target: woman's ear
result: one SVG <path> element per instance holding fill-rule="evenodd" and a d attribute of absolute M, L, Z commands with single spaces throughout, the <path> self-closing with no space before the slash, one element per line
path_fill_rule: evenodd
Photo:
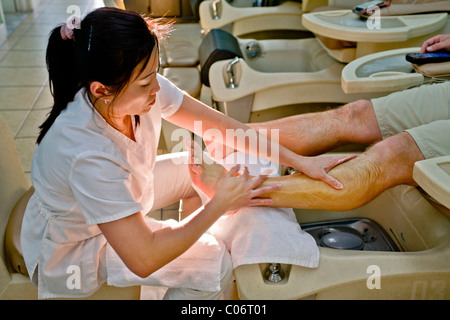
<path fill-rule="evenodd" d="M 99 99 L 104 99 L 110 96 L 110 93 L 106 87 L 101 83 L 97 81 L 95 81 L 90 84 L 90 90 L 92 95 Z"/>

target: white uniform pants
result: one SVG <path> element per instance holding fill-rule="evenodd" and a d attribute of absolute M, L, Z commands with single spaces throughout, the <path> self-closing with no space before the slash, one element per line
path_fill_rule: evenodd
<path fill-rule="evenodd" d="M 187 152 L 176 153 L 161 155 L 157 157 L 154 172 L 155 180 L 155 199 L 152 210 L 156 210 L 169 205 L 181 199 L 196 196 L 196 191 L 193 189 L 187 165 Z M 232 265 L 229 253 L 226 250 L 222 259 L 221 284 L 221 290 L 214 292 L 200 291 L 187 288 L 169 288 L 165 294 L 164 299 L 173 300 L 189 299 L 194 300 L 219 299 L 229 283 L 232 275 Z"/>

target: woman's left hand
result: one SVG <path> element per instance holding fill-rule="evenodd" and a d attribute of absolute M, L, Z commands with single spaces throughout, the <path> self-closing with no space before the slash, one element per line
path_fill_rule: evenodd
<path fill-rule="evenodd" d="M 300 156 L 300 159 L 296 161 L 297 165 L 293 167 L 311 178 L 316 179 L 323 181 L 328 184 L 332 187 L 338 190 L 343 189 L 343 185 L 337 180 L 328 174 L 329 171 L 335 167 L 347 161 L 356 157 L 356 155 L 333 156 L 319 155 L 321 156 L 308 157 L 304 157 Z"/>

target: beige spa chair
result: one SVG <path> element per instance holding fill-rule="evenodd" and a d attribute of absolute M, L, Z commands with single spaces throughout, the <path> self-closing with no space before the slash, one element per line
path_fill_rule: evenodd
<path fill-rule="evenodd" d="M 341 104 L 359 99 L 379 96 L 382 94 L 375 94 L 371 96 L 357 93 L 345 94 L 341 87 L 341 73 L 345 65 L 331 57 L 322 47 L 316 38 L 292 40 L 262 40 L 238 39 L 241 54 L 241 58 L 228 59 L 215 62 L 210 65 L 208 73 L 208 80 L 211 91 L 211 98 L 216 108 L 222 112 L 242 122 L 255 122 L 268 120 L 263 117 L 279 116 L 289 116 L 291 112 L 297 113 L 314 111 L 322 105 L 326 107 L 330 104 Z M 252 58 L 247 57 L 256 49 L 262 53 Z M 201 72 L 206 73 L 206 69 Z"/>
<path fill-rule="evenodd" d="M 20 233 L 23 216 L 28 200 L 31 196 L 34 190 L 29 184 L 22 168 L 12 135 L 8 126 L 4 120 L 0 115 L 0 229 L 0 300 L 14 300 L 37 299 L 37 287 L 33 286 L 28 276 L 20 245 Z M 140 286 L 136 286 L 121 288 L 109 286 L 105 284 L 94 294 L 86 299 L 122 299 L 120 300 L 129 299 L 136 300 L 140 299 L 140 294 L 141 290 Z"/>
<path fill-rule="evenodd" d="M 296 210 L 297 219 L 304 229 L 309 224 L 325 223 L 331 220 L 335 222 L 353 218 L 362 221 L 368 219 L 378 224 L 395 244 L 398 250 L 373 251 L 359 250 L 344 250 L 320 246 L 320 259 L 318 268 L 312 269 L 289 265 L 281 265 L 277 274 L 281 275 L 280 282 L 271 282 L 267 275 L 269 264 L 256 264 L 239 266 L 235 271 L 236 283 L 240 299 L 391 299 L 446 300 L 450 299 L 450 155 L 427 160 L 420 161 L 415 164 L 413 177 L 420 187 L 401 185 L 388 190 L 369 203 L 357 209 L 344 212 L 336 212 L 317 210 Z M 366 241 L 370 245 L 371 238 L 367 237 Z"/>
<path fill-rule="evenodd" d="M 319 247 L 320 259 L 318 268 L 312 269 L 289 265 L 281 265 L 281 270 L 284 274 L 280 282 L 274 283 L 267 280 L 265 274 L 268 268 L 268 264 L 256 264 L 240 266 L 235 270 L 236 283 L 240 299 L 419 299 L 450 299 L 450 156 L 417 162 L 414 173 L 414 178 L 424 190 L 433 195 L 433 199 L 418 188 L 406 186 L 398 186 L 385 192 L 368 204 L 358 209 L 346 212 L 332 212 L 308 210 L 296 210 L 297 218 L 302 227 L 307 223 L 337 220 L 348 218 L 369 219 L 376 222 L 384 229 L 400 250 L 395 252 L 385 251 L 345 250 Z M 374 275 L 380 276 L 376 281 Z"/>
<path fill-rule="evenodd" d="M 286 1 L 274 6 L 252 7 L 252 0 L 233 0 L 231 3 L 225 0 L 209 0 L 200 2 L 199 9 L 200 25 L 206 34 L 209 30 L 222 28 L 236 36 L 241 36 L 258 32 L 266 32 L 269 34 L 273 34 L 275 30 L 285 31 L 289 30 L 291 33 L 297 31 L 303 32 L 307 31 L 303 26 L 301 20 L 301 16 L 303 12 L 302 5 L 299 1 Z"/>
<path fill-rule="evenodd" d="M 425 84 L 450 81 L 450 62 L 431 63 L 420 65 L 415 65 L 407 61 L 405 57 L 407 53 L 420 53 L 420 47 L 413 47 L 411 48 L 406 48 L 383 51 L 368 55 L 352 61 L 343 68 L 341 78 L 342 88 L 345 93 L 361 93 L 370 94 L 393 91 L 398 91 Z"/>
<path fill-rule="evenodd" d="M 205 33 L 213 29 L 222 29 L 227 31 L 236 36 L 249 38 L 258 35 L 258 39 L 264 39 L 285 37 L 290 38 L 300 38 L 309 37 L 308 29 L 303 23 L 301 19 L 303 14 L 311 12 L 320 11 L 339 10 L 350 9 L 367 1 L 361 0 L 314 0 L 290 1 L 274 1 L 274 6 L 252 7 L 252 0 L 209 0 L 205 1 L 199 0 L 190 0 L 193 5 L 193 11 L 197 8 L 201 26 Z M 436 6 L 440 9 L 445 8 L 445 0 L 392 0 L 391 7 L 383 9 L 383 15 L 397 15 L 420 11 L 428 12 Z"/>
<path fill-rule="evenodd" d="M 357 93 L 374 94 L 383 92 L 388 93 L 431 82 L 446 81 L 450 80 L 449 63 L 432 65 L 428 64 L 426 68 L 415 66 L 405 60 L 406 53 L 420 52 L 420 47 L 425 40 L 436 34 L 445 34 L 450 33 L 450 17 L 445 11 L 450 11 L 450 1 L 422 0 L 396 0 L 395 5 L 381 10 L 382 19 L 380 25 L 381 29 L 368 30 L 366 21 L 361 20 L 349 11 L 319 12 L 303 15 L 304 23 L 316 34 L 320 44 L 330 56 L 341 62 L 348 63 L 342 71 L 342 88 L 345 94 Z M 440 13 L 426 13 L 431 10 L 440 11 Z M 414 12 L 426 12 L 421 14 L 408 15 Z M 345 0 L 335 0 L 336 3 Z"/>
<path fill-rule="evenodd" d="M 414 169 L 414 178 L 420 187 L 398 186 L 386 191 L 365 206 L 354 210 L 343 212 L 330 212 L 319 210 L 296 210 L 297 218 L 302 227 L 309 223 L 350 218 L 369 219 L 378 223 L 395 243 L 399 250 L 392 251 L 341 250 L 319 246 L 320 260 L 318 269 L 311 269 L 288 265 L 281 265 L 282 279 L 276 283 L 266 280 L 267 264 L 258 264 L 239 266 L 235 271 L 236 282 L 240 299 L 424 299 L 450 299 L 450 155 L 417 162 Z"/>
<path fill-rule="evenodd" d="M 436 0 L 411 0 L 414 4 L 406 5 L 402 4 L 382 9 L 379 14 L 379 19 L 374 17 L 367 20 L 362 19 L 350 10 L 339 10 L 321 11 L 306 13 L 302 16 L 302 22 L 307 29 L 314 33 L 323 47 L 332 57 L 341 62 L 347 63 L 365 55 L 388 50 L 419 46 L 430 37 L 437 34 L 450 32 L 450 16 L 446 13 L 450 11 L 450 2 L 446 0 L 442 1 Z M 334 0 L 335 3 L 341 3 L 347 0 Z M 395 0 L 400 4 L 409 0 Z"/>

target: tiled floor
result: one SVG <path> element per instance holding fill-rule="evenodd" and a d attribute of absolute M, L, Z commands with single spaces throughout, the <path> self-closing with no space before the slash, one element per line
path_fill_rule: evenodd
<path fill-rule="evenodd" d="M 8 37 L 27 17 L 29 13 L 3 13 L 6 17 L 5 21 L 7 30 Z"/>

